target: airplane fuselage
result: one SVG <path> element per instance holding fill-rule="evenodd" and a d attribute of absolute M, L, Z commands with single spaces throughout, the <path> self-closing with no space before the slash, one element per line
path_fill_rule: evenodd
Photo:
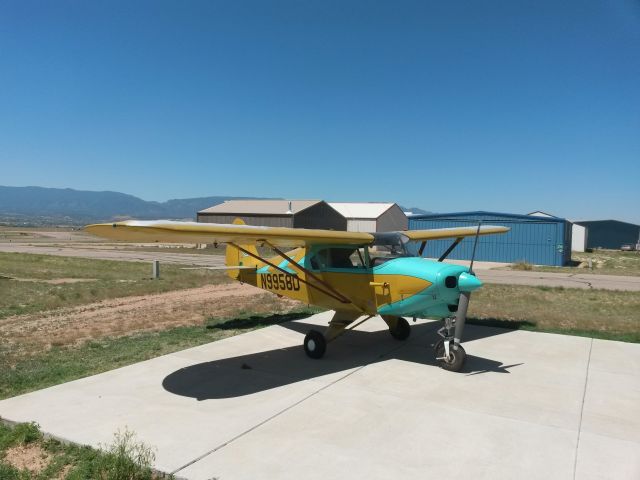
<path fill-rule="evenodd" d="M 285 296 L 305 303 L 339 311 L 352 311 L 370 315 L 405 316 L 421 318 L 440 318 L 449 316 L 456 311 L 461 289 L 470 291 L 481 286 L 481 282 L 469 274 L 466 267 L 411 256 L 385 259 L 378 265 L 372 266 L 369 257 L 360 265 L 338 267 L 320 266 L 311 261 L 305 249 L 299 248 L 287 253 L 288 260 L 280 256 L 266 259 L 271 265 L 265 263 L 255 264 L 255 270 L 240 270 L 237 280 L 248 283 L 275 294 Z"/>

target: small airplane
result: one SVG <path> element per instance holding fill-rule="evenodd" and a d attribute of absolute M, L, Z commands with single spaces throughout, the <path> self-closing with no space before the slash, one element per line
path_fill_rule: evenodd
<path fill-rule="evenodd" d="M 304 349 L 309 358 L 320 359 L 325 353 L 327 344 L 345 332 L 378 315 L 385 321 L 393 338 L 403 341 L 409 337 L 411 329 L 406 317 L 444 319 L 444 327 L 437 331 L 442 338 L 435 346 L 436 359 L 442 368 L 458 372 L 464 365 L 466 354 L 461 344 L 471 292 L 483 285 L 473 272 L 473 261 L 479 236 L 508 232 L 508 227 L 483 225 L 467 227 L 373 233 L 245 225 L 239 218 L 232 224 L 217 224 L 165 221 L 129 221 L 85 226 L 84 230 L 104 238 L 137 242 L 160 242 L 200 244 L 226 244 L 226 270 L 232 279 L 258 287 L 269 292 L 335 311 L 325 331 L 310 330 L 304 338 Z M 442 262 L 465 237 L 475 237 L 472 259 L 469 268 Z M 449 238 L 454 240 L 436 262 L 422 257 L 427 241 Z M 266 246 L 275 255 L 267 257 L 263 252 Z"/>

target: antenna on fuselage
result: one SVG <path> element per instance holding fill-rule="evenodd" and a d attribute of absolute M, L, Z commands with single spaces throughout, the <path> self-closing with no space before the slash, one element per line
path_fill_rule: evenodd
<path fill-rule="evenodd" d="M 473 267 L 476 251 L 479 235 L 482 222 L 482 220 L 479 220 L 477 229 L 475 237 L 474 243 L 471 260 L 470 264 L 469 271 L 470 274 L 474 274 L 473 271 Z"/>

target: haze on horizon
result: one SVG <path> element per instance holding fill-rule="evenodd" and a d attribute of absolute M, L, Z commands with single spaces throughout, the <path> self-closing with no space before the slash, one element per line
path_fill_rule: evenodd
<path fill-rule="evenodd" d="M 0 167 L 0 184 L 117 191 L 156 201 L 217 195 L 324 199 L 330 201 L 390 201 L 438 212 L 488 210 L 518 213 L 540 210 L 571 219 L 613 218 L 640 224 L 640 4 L 632 1 L 495 2 L 321 2 L 135 1 L 42 3 L 28 0 L 0 2 Z"/>

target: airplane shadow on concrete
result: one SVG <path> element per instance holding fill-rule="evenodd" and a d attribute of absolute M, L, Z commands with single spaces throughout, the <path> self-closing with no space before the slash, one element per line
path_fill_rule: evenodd
<path fill-rule="evenodd" d="M 372 332 L 351 330 L 327 345 L 327 352 L 321 360 L 307 358 L 302 346 L 302 337 L 299 345 L 201 363 L 180 369 L 168 375 L 163 381 L 163 388 L 171 393 L 200 400 L 233 398 L 248 395 L 321 376 L 353 369 L 367 365 L 392 359 L 417 363 L 426 367 L 437 368 L 433 346 L 440 338 L 437 333 L 443 322 L 412 325 L 411 337 L 405 342 L 394 340 L 387 330 Z M 473 375 L 489 372 L 510 373 L 508 369 L 522 364 L 504 365 L 498 361 L 468 354 L 462 374 Z M 465 332 L 464 341 L 470 341 L 510 332 L 501 328 L 476 327 L 469 325 Z M 318 326 L 298 321 L 288 321 L 279 326 L 304 334 L 313 329 L 322 330 Z"/>

